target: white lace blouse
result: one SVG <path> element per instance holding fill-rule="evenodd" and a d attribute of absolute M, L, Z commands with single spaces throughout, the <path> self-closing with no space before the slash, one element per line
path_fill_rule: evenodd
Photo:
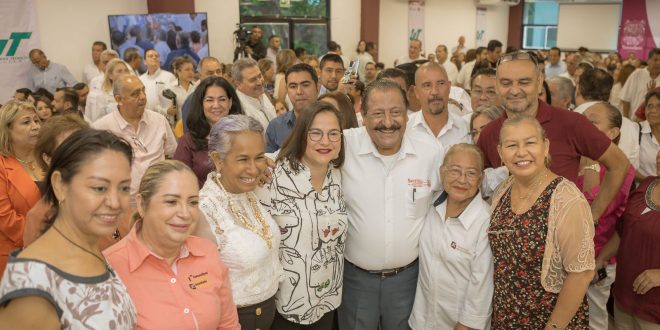
<path fill-rule="evenodd" d="M 272 244 L 270 248 L 263 238 L 243 226 L 229 211 L 227 197 L 213 179 L 216 173 L 211 171 L 206 182 L 200 191 L 200 201 L 199 208 L 203 212 L 210 227 L 215 236 L 222 261 L 229 267 L 229 274 L 234 302 L 239 307 L 260 303 L 272 297 L 277 291 L 282 271 L 278 257 L 278 248 L 280 244 L 280 234 L 278 225 L 268 213 L 257 203 L 260 211 L 269 226 L 272 237 Z M 247 197 L 248 192 L 241 194 L 230 194 L 234 204 L 238 209 L 242 209 L 250 222 L 259 228 L 261 228 L 253 212 Z"/>

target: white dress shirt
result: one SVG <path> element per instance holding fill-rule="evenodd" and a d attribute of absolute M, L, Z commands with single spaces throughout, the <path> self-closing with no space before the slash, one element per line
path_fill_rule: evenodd
<path fill-rule="evenodd" d="M 434 142 L 448 150 L 452 145 L 460 143 L 472 143 L 469 134 L 468 124 L 460 117 L 450 111 L 448 113 L 448 120 L 437 136 L 434 135 L 424 117 L 423 110 L 421 110 L 409 116 L 407 130 L 418 133 L 421 136 L 427 137 Z"/>
<path fill-rule="evenodd" d="M 640 145 L 639 164 L 639 173 L 644 176 L 656 176 L 656 157 L 660 150 L 660 144 L 657 138 L 652 134 L 651 129 L 647 121 L 642 123 L 642 133 Z"/>
<path fill-rule="evenodd" d="M 641 104 L 642 104 L 647 93 L 647 86 L 651 81 L 650 71 L 646 68 L 639 68 L 632 73 L 626 81 L 621 90 L 620 95 L 620 99 L 630 103 L 630 118 L 634 118 L 634 113 Z M 660 74 L 655 79 L 656 86 L 660 86 Z"/>
<path fill-rule="evenodd" d="M 172 131 L 165 117 L 155 112 L 149 110 L 145 110 L 136 130 L 122 117 L 119 111 L 115 110 L 94 122 L 91 126 L 96 129 L 107 130 L 123 138 L 130 143 L 133 149 L 133 163 L 131 169 L 131 197 L 132 203 L 138 190 L 141 179 L 143 175 L 151 164 L 157 161 L 172 157 L 177 146 L 177 143 Z"/>
<path fill-rule="evenodd" d="M 164 70 L 158 69 L 151 76 L 148 72 L 141 75 L 140 78 L 145 87 L 145 92 L 147 100 L 147 108 L 158 112 L 164 115 L 166 115 L 167 108 L 163 107 L 161 104 L 162 90 L 168 86 L 176 84 L 176 77 L 171 73 Z"/>
<path fill-rule="evenodd" d="M 489 322 L 492 309 L 491 305 L 494 288 L 493 279 L 493 258 L 487 234 L 490 222 L 489 206 L 478 193 L 463 212 L 456 218 L 446 218 L 447 201 L 443 202 L 428 213 L 420 238 L 419 275 L 414 303 L 409 323 L 412 329 L 453 329 L 458 322 L 472 329 L 480 329 L 489 328 Z"/>
<path fill-rule="evenodd" d="M 626 117 L 622 117 L 622 125 L 620 129 L 620 136 L 618 146 L 626 156 L 630 162 L 635 168 L 639 168 L 639 155 L 640 151 L 639 134 L 639 130 L 638 125 Z M 589 101 L 578 106 L 572 111 L 582 114 L 591 106 L 600 102 L 601 101 Z"/>
<path fill-rule="evenodd" d="M 264 92 L 259 98 L 254 98 L 245 94 L 238 90 L 236 92 L 240 101 L 245 114 L 255 119 L 261 123 L 264 129 L 264 136 L 265 138 L 266 129 L 271 120 L 276 117 L 276 112 L 274 107 Z"/>
<path fill-rule="evenodd" d="M 450 111 L 462 117 L 463 116 L 471 114 L 473 112 L 471 104 L 471 98 L 469 94 L 466 90 L 460 87 L 455 86 L 451 86 L 450 91 L 449 98 L 455 100 L 460 104 L 460 107 L 455 105 L 456 104 L 449 103 L 448 108 Z"/>
<path fill-rule="evenodd" d="M 182 120 L 182 108 L 185 101 L 195 90 L 199 82 L 191 82 L 188 88 L 189 89 L 185 89 L 179 84 L 177 79 L 174 79 L 170 85 L 168 85 L 161 90 L 168 89 L 172 90 L 176 95 L 176 100 L 177 114 L 176 121 L 172 120 L 175 118 L 168 116 L 166 116 L 168 120 L 172 121 L 171 124 L 174 125 L 178 120 Z M 172 105 L 172 101 L 166 98 L 160 93 L 159 97 L 161 109 L 162 107 L 166 113 L 167 109 Z"/>
<path fill-rule="evenodd" d="M 426 59 L 420 54 L 420 56 L 414 59 L 409 57 L 408 55 L 401 57 L 395 60 L 395 65 L 399 65 L 407 63 L 411 63 L 415 61 L 422 60 Z"/>
<path fill-rule="evenodd" d="M 90 91 L 86 101 L 85 118 L 88 122 L 92 123 L 117 109 L 117 104 L 112 91 L 105 91 L 101 89 L 95 89 Z"/>
<path fill-rule="evenodd" d="M 471 75 L 473 70 L 476 63 L 476 60 L 471 61 L 466 63 L 462 66 L 456 81 L 456 82 L 461 85 L 456 87 L 461 87 L 465 89 L 466 90 L 471 90 Z"/>
<path fill-rule="evenodd" d="M 377 150 L 364 127 L 344 130 L 345 146 L 345 162 L 342 168 L 342 187 L 347 206 L 349 227 L 346 242 L 345 258 L 350 262 L 365 270 L 386 270 L 405 266 L 415 261 L 418 256 L 418 241 L 424 218 L 431 205 L 431 196 L 440 189 L 437 173 L 444 154 L 444 148 L 413 132 L 406 132 L 399 152 L 392 156 L 382 156 Z M 394 157 L 392 166 L 387 166 L 386 158 Z"/>
<path fill-rule="evenodd" d="M 199 193 L 199 207 L 209 224 L 215 236 L 221 260 L 228 266 L 233 298 L 235 303 L 239 307 L 256 304 L 264 301 L 275 295 L 282 273 L 278 254 L 280 243 L 280 231 L 277 224 L 266 210 L 257 202 L 258 209 L 270 229 L 272 245 L 270 249 L 264 239 L 244 226 L 228 209 L 228 197 L 220 188 L 213 179 L 217 172 L 211 172 Z M 244 211 L 247 221 L 261 229 L 247 197 L 249 193 L 229 194 L 237 208 Z"/>
<path fill-rule="evenodd" d="M 83 79 L 82 81 L 89 86 L 89 84 L 93 78 L 103 74 L 103 72 L 93 63 L 89 63 L 84 67 L 83 72 Z"/>
<path fill-rule="evenodd" d="M 447 73 L 448 79 L 451 81 L 452 85 L 456 83 L 459 72 L 457 66 L 451 61 L 447 59 L 445 62 L 441 64 L 445 69 Z"/>
<path fill-rule="evenodd" d="M 103 82 L 105 78 L 105 74 L 103 73 L 101 73 L 101 74 L 91 79 L 89 85 L 88 84 L 90 92 L 94 90 L 100 90 L 102 87 Z"/>

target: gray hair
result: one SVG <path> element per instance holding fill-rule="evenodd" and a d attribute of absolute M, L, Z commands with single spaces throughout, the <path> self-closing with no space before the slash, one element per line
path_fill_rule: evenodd
<path fill-rule="evenodd" d="M 116 96 L 120 96 L 125 84 L 126 84 L 126 80 L 130 78 L 139 80 L 139 78 L 133 75 L 129 74 L 125 74 L 118 77 L 114 80 L 112 85 L 113 95 Z"/>
<path fill-rule="evenodd" d="M 209 151 L 216 151 L 220 159 L 224 159 L 226 155 L 230 150 L 234 138 L 237 134 L 245 132 L 253 132 L 263 134 L 264 129 L 262 125 L 255 119 L 246 115 L 228 115 L 216 123 L 211 129 L 209 136 Z"/>
<path fill-rule="evenodd" d="M 501 116 L 504 110 L 501 106 L 490 105 L 492 106 L 481 106 L 474 110 L 470 118 L 470 122 L 469 129 L 472 130 L 474 121 L 477 116 L 481 115 L 485 116 L 492 121 L 497 119 Z"/>
<path fill-rule="evenodd" d="M 466 143 L 457 143 L 459 144 L 452 145 L 449 149 L 445 154 L 443 161 L 442 167 L 444 167 L 452 157 L 458 154 L 464 154 L 469 153 L 476 157 L 477 163 L 477 167 L 483 176 L 484 164 L 484 157 L 482 152 L 479 147 L 475 145 Z"/>
<path fill-rule="evenodd" d="M 575 87 L 570 79 L 565 77 L 555 76 L 547 80 L 548 83 L 556 83 L 557 85 L 558 97 L 563 99 L 567 99 L 572 102 L 575 92 Z"/>
<path fill-rule="evenodd" d="M 371 93 L 376 90 L 382 91 L 387 90 L 394 90 L 399 92 L 403 100 L 404 104 L 404 113 L 408 107 L 408 103 L 405 92 L 398 83 L 390 80 L 380 79 L 368 84 L 362 96 L 362 112 L 366 117 L 368 110 L 369 104 L 368 100 Z"/>
<path fill-rule="evenodd" d="M 254 60 L 250 58 L 244 58 L 238 60 L 234 62 L 232 67 L 231 69 L 232 79 L 233 79 L 238 82 L 242 82 L 243 78 L 242 71 L 246 69 L 251 67 L 258 66 L 258 63 Z"/>

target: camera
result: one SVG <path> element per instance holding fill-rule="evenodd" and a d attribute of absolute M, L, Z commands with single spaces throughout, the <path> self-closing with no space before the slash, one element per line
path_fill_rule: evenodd
<path fill-rule="evenodd" d="M 247 42 L 249 41 L 252 31 L 247 29 L 239 23 L 236 23 L 237 29 L 233 32 L 235 40 L 236 47 L 234 51 L 234 61 L 240 58 L 248 57 L 248 54 L 246 50 Z"/>

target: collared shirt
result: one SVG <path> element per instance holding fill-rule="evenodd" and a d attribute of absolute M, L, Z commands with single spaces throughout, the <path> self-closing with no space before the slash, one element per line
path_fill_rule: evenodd
<path fill-rule="evenodd" d="M 633 118 L 635 110 L 643 103 L 647 92 L 648 85 L 652 80 L 648 68 L 639 68 L 632 73 L 626 81 L 621 90 L 620 95 L 620 99 L 630 103 L 630 117 Z M 660 86 L 660 75 L 657 75 L 654 81 L 656 86 Z"/>
<path fill-rule="evenodd" d="M 424 118 L 423 109 L 409 116 L 407 130 L 415 131 L 421 135 L 419 136 L 426 136 L 445 149 L 448 150 L 452 145 L 460 143 L 471 143 L 471 139 L 469 135 L 468 124 L 461 118 L 452 112 L 448 112 L 448 120 L 436 137 Z"/>
<path fill-rule="evenodd" d="M 49 62 L 49 64 L 43 71 L 32 65 L 30 68 L 29 75 L 28 86 L 33 92 L 40 88 L 43 88 L 54 94 L 57 88 L 66 87 L 73 87 L 77 82 L 77 81 L 66 67 L 61 64 L 53 62 Z"/>
<path fill-rule="evenodd" d="M 565 63 L 560 61 L 557 65 L 553 65 L 549 63 L 545 65 L 545 73 L 546 79 L 552 78 L 553 77 L 558 76 L 563 73 L 567 71 Z"/>
<path fill-rule="evenodd" d="M 92 63 L 89 63 L 84 67 L 83 72 L 83 82 L 88 85 L 93 78 L 102 74 L 104 73 L 98 68 L 96 64 Z"/>
<path fill-rule="evenodd" d="M 639 159 L 639 173 L 644 176 L 656 176 L 656 157 L 659 152 L 660 154 L 660 144 L 657 137 L 653 135 L 647 121 L 642 123 Z"/>
<path fill-rule="evenodd" d="M 639 155 L 640 151 L 639 134 L 639 128 L 637 124 L 634 123 L 629 119 L 623 116 L 620 131 L 620 137 L 617 145 L 627 157 L 630 162 L 635 168 L 639 168 Z M 572 111 L 582 114 L 594 104 L 600 103 L 600 101 L 589 101 L 578 106 Z"/>
<path fill-rule="evenodd" d="M 266 51 L 266 55 L 265 58 L 270 59 L 273 63 L 273 68 L 274 72 L 277 72 L 276 56 L 280 49 L 276 50 L 274 50 L 270 47 L 267 47 Z"/>
<path fill-rule="evenodd" d="M 462 66 L 456 81 L 460 86 L 466 90 L 471 90 L 471 75 L 473 70 L 476 63 L 475 59 L 472 61 L 466 63 Z"/>
<path fill-rule="evenodd" d="M 366 64 L 374 62 L 372 55 L 367 52 L 363 52 L 365 53 L 359 54 L 357 55 L 356 59 L 360 61 L 359 63 L 358 70 L 358 76 L 360 80 L 364 83 L 366 83 Z"/>
<path fill-rule="evenodd" d="M 162 89 L 169 89 L 176 94 L 176 101 L 175 105 L 177 109 L 177 115 L 176 120 L 182 120 L 183 116 L 183 105 L 190 95 L 194 92 L 196 88 L 200 81 L 193 81 L 189 83 L 188 89 L 185 89 L 180 85 L 176 79 L 170 84 Z M 168 108 L 172 105 L 172 101 L 164 97 L 161 92 L 159 96 L 160 104 L 161 108 L 166 112 Z M 170 120 L 175 118 L 165 115 Z"/>
<path fill-rule="evenodd" d="M 416 59 L 411 58 L 407 55 L 399 58 L 395 60 L 396 65 L 399 65 L 414 62 L 419 60 L 423 60 L 425 59 L 420 53 L 420 57 L 419 55 Z"/>
<path fill-rule="evenodd" d="M 264 129 L 264 138 L 266 135 L 266 129 L 272 119 L 276 117 L 276 113 L 275 109 L 273 105 L 268 98 L 265 93 L 261 94 L 259 98 L 254 98 L 245 94 L 238 90 L 236 92 L 240 101 L 245 114 L 255 119 L 260 122 Z"/>
<path fill-rule="evenodd" d="M 471 104 L 471 98 L 469 94 L 466 90 L 460 87 L 455 86 L 451 86 L 449 96 L 449 98 L 454 100 L 458 102 L 460 106 L 450 103 L 448 105 L 448 109 L 452 112 L 460 116 L 470 115 L 473 111 Z"/>
<path fill-rule="evenodd" d="M 463 212 L 456 218 L 446 218 L 447 201 L 443 202 L 428 213 L 420 239 L 420 255 L 419 276 L 414 304 L 409 323 L 412 329 L 453 329 L 458 322 L 472 329 L 484 329 L 489 323 L 494 286 L 493 281 L 493 258 L 487 234 L 490 222 L 489 205 L 477 194 Z"/>
<path fill-rule="evenodd" d="M 102 87 L 103 82 L 105 78 L 105 74 L 103 73 L 101 73 L 101 74 L 95 77 L 90 80 L 89 87 L 90 93 L 94 90 L 100 90 Z"/>
<path fill-rule="evenodd" d="M 447 76 L 449 80 L 452 84 L 456 83 L 459 72 L 457 67 L 453 62 L 448 59 L 443 63 L 441 64 L 445 69 L 447 73 Z"/>
<path fill-rule="evenodd" d="M 232 298 L 227 266 L 220 261 L 216 248 L 210 241 L 190 235 L 181 248 L 179 257 L 170 265 L 161 257 L 153 253 L 138 237 L 137 232 L 142 224 L 138 222 L 126 237 L 104 251 L 104 255 L 123 281 L 138 312 L 137 329 L 240 329 L 236 308 Z"/>
<path fill-rule="evenodd" d="M 324 178 L 320 193 L 311 185 L 311 172 L 302 164 L 298 172 L 293 171 L 288 161 L 283 159 L 274 169 L 272 183 L 257 191 L 260 200 L 277 222 L 282 236 L 280 247 L 280 262 L 284 270 L 284 279 L 280 284 L 275 303 L 279 313 L 289 321 L 300 324 L 311 324 L 319 320 L 326 313 L 338 308 L 341 303 L 343 282 L 339 274 L 343 274 L 345 241 L 347 229 L 347 215 L 341 187 L 341 171 L 330 165 Z"/>
<path fill-rule="evenodd" d="M 369 270 L 386 270 L 405 266 L 413 262 L 418 256 L 418 241 L 424 218 L 431 205 L 430 200 L 433 193 L 440 190 L 437 173 L 444 153 L 444 148 L 413 132 L 406 132 L 399 152 L 392 156 L 383 156 L 377 150 L 364 127 L 344 130 L 345 146 L 345 162 L 342 168 L 342 188 L 347 206 L 349 227 L 346 242 L 345 256 L 347 260 L 361 268 Z M 394 157 L 392 167 L 386 166 L 386 157 Z"/>
<path fill-rule="evenodd" d="M 109 113 L 114 112 L 117 108 L 117 103 L 111 91 L 105 91 L 101 89 L 93 89 L 88 95 L 86 103 L 85 118 L 88 122 L 92 123 L 101 118 Z"/>
<path fill-rule="evenodd" d="M 237 194 L 225 193 L 212 178 L 217 174 L 211 171 L 199 194 L 200 198 L 199 206 L 215 236 L 221 260 L 229 267 L 229 273 L 234 301 L 238 307 L 257 304 L 265 301 L 275 295 L 282 275 L 281 267 L 278 255 L 281 235 L 278 225 L 267 211 L 257 202 L 256 208 L 269 228 L 271 237 L 270 241 L 272 245 L 269 247 L 265 238 L 246 228 L 229 208 L 229 199 L 239 210 L 243 210 L 247 221 L 260 230 L 262 226 L 255 215 L 255 210 L 248 199 L 248 194 L 253 194 L 252 192 Z"/>
<path fill-rule="evenodd" d="M 133 148 L 134 159 L 131 169 L 131 192 L 132 200 L 137 192 L 142 176 L 150 165 L 155 162 L 172 156 L 177 146 L 177 143 L 172 131 L 165 117 L 155 112 L 145 109 L 136 131 L 122 116 L 119 110 L 110 113 L 94 122 L 91 126 L 96 129 L 107 130 L 123 138 L 130 143 Z"/>
<path fill-rule="evenodd" d="M 161 105 L 162 90 L 171 85 L 176 85 L 176 77 L 171 73 L 164 70 L 158 69 L 151 75 L 147 72 L 143 74 L 139 77 L 145 87 L 145 92 L 147 99 L 147 103 L 146 107 L 149 109 L 154 110 L 162 114 L 166 114 L 167 109 Z"/>
<path fill-rule="evenodd" d="M 575 183 L 577 179 L 581 155 L 597 161 L 605 152 L 612 142 L 605 134 L 601 132 L 583 116 L 573 112 L 551 106 L 539 100 L 536 118 L 544 129 L 550 142 L 550 153 L 551 157 L 550 170 L 556 174 L 564 177 Z M 501 166 L 501 160 L 497 151 L 497 147 L 500 132 L 503 122 L 508 118 L 506 112 L 502 116 L 486 125 L 481 133 L 477 144 L 484 154 L 484 164 L 486 168 Z"/>
<path fill-rule="evenodd" d="M 286 139 L 292 131 L 296 121 L 295 111 L 290 111 L 285 114 L 277 117 L 270 121 L 266 131 L 266 137 L 267 143 L 266 148 L 266 152 L 271 153 L 276 151 L 280 149 Z"/>

